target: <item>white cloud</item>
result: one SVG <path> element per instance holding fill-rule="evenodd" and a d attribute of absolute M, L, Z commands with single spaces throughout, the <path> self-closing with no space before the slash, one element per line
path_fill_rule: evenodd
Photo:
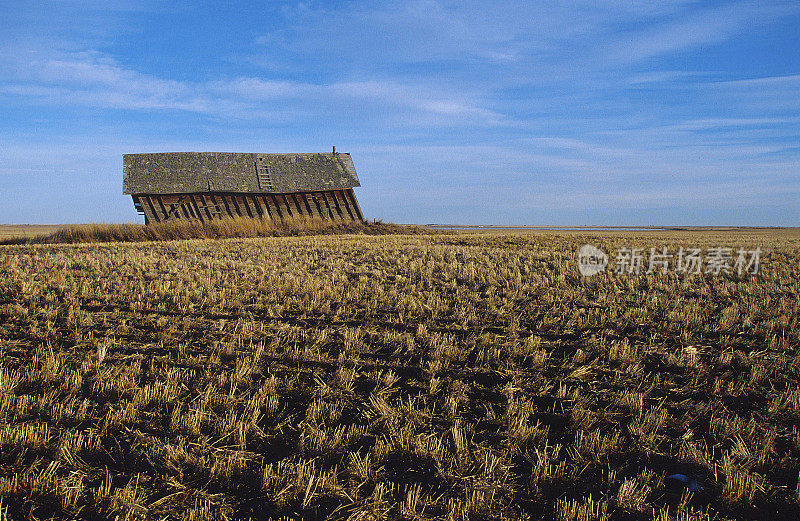
<path fill-rule="evenodd" d="M 137 72 L 123 67 L 110 57 L 97 52 L 81 52 L 77 53 L 57 53 L 55 57 L 13 61 L 7 54 L 3 61 L 10 64 L 10 74 L 4 83 L 0 77 L 0 92 L 18 97 L 25 101 L 63 105 L 78 105 L 120 109 L 172 109 L 204 112 L 209 109 L 208 99 L 203 97 L 193 85 Z"/>
<path fill-rule="evenodd" d="M 473 95 L 441 90 L 422 84 L 404 84 L 394 81 L 352 81 L 323 84 L 249 77 L 203 82 L 183 82 L 164 79 L 125 68 L 111 58 L 98 52 L 60 54 L 57 58 L 12 63 L 11 82 L 0 82 L 0 93 L 29 102 L 59 105 L 78 105 L 127 110 L 154 109 L 176 110 L 247 119 L 290 116 L 292 109 L 300 117 L 307 114 L 306 106 L 324 107 L 334 111 L 344 102 L 363 104 L 361 110 L 382 108 L 382 114 L 393 117 L 386 109 L 394 107 L 394 117 L 419 124 L 447 125 L 465 123 L 494 124 L 503 119 L 501 115 L 483 108 Z"/>
<path fill-rule="evenodd" d="M 800 74 L 794 74 L 790 75 L 773 76 L 744 79 L 717 82 L 720 84 L 736 87 L 761 87 L 765 86 L 774 87 L 788 87 L 794 89 L 800 89 Z"/>
<path fill-rule="evenodd" d="M 718 7 L 691 12 L 660 24 L 618 35 L 615 42 L 609 44 L 604 54 L 611 64 L 634 62 L 657 56 L 688 50 L 723 41 L 741 32 L 774 20 L 798 10 L 796 5 L 776 3 L 772 4 L 748 1 L 732 3 Z"/>
<path fill-rule="evenodd" d="M 638 86 L 657 84 L 675 83 L 685 81 L 691 81 L 709 77 L 715 73 L 704 71 L 682 71 L 678 70 L 662 71 L 650 71 L 635 73 L 629 76 L 625 82 L 631 85 Z"/>

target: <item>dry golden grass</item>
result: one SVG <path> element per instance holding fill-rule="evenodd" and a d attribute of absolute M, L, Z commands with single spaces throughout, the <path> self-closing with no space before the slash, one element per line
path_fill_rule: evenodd
<path fill-rule="evenodd" d="M 37 233 L 19 231 L 17 235 L 0 236 L 0 245 L 29 244 L 64 244 L 118 242 L 135 242 L 202 239 L 242 238 L 338 234 L 365 234 L 369 235 L 439 233 L 419 226 L 407 225 L 399 225 L 377 221 L 335 221 L 313 217 L 302 216 L 275 221 L 268 219 L 240 218 L 218 220 L 206 222 L 184 220 L 156 223 L 147 226 L 140 224 L 95 224 L 65 225 L 41 230 Z"/>
<path fill-rule="evenodd" d="M 9 518 L 182 519 L 544 519 L 589 520 L 798 519 L 800 515 L 800 236 L 789 233 L 579 234 L 336 235 L 81 245 L 0 246 L 0 508 Z M 585 279 L 577 271 L 576 250 L 588 241 L 610 253 L 622 246 L 759 246 L 763 251 L 759 275 L 601 274 Z M 703 487 L 694 491 L 670 476 L 680 472 Z"/>
<path fill-rule="evenodd" d="M 11 239 L 23 239 L 43 235 L 48 235 L 57 230 L 61 226 L 57 225 L 4 225 L 0 224 L 0 241 L 5 241 Z"/>

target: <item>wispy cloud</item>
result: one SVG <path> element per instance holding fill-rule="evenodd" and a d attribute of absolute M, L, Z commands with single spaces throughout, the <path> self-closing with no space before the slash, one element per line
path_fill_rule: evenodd
<path fill-rule="evenodd" d="M 395 81 L 352 81 L 317 84 L 287 80 L 249 77 L 201 82 L 192 82 L 169 80 L 125 68 L 112 58 L 97 51 L 61 55 L 56 58 L 10 63 L 8 81 L 0 81 L 0 93 L 17 98 L 24 102 L 58 105 L 76 105 L 127 110 L 141 110 L 156 109 L 175 110 L 246 119 L 286 115 L 287 103 L 292 104 L 296 115 L 301 116 L 307 112 L 302 107 L 313 106 L 334 110 L 344 102 L 363 104 L 362 110 L 382 108 L 385 116 L 392 116 L 384 109 L 395 107 L 395 117 L 421 124 L 492 124 L 500 122 L 504 116 L 480 106 L 480 102 L 473 94 L 445 91 L 421 84 L 405 84 Z"/>
<path fill-rule="evenodd" d="M 718 82 L 718 83 L 735 87 L 757 87 L 768 86 L 787 87 L 793 89 L 800 89 L 800 74 L 793 74 L 789 75 L 775 76 L 760 77 L 744 79 L 724 81 Z"/>
<path fill-rule="evenodd" d="M 690 82 L 712 77 L 715 73 L 707 71 L 691 71 L 669 70 L 649 70 L 651 71 L 633 73 L 624 80 L 627 84 L 638 86 L 672 84 L 680 82 Z"/>
<path fill-rule="evenodd" d="M 668 20 L 653 26 L 626 32 L 616 36 L 615 41 L 608 46 L 604 54 L 612 64 L 634 62 L 657 56 L 684 51 L 723 41 L 748 28 L 759 26 L 798 10 L 798 6 L 785 3 L 767 3 L 746 1 L 731 3 L 717 7 L 680 13 Z"/>
<path fill-rule="evenodd" d="M 14 96 L 23 101 L 56 104 L 78 105 L 122 109 L 173 109 L 195 111 L 207 111 L 209 107 L 208 100 L 203 98 L 194 86 L 187 83 L 164 79 L 125 68 L 110 57 L 95 51 L 74 53 L 58 53 L 55 57 L 27 60 L 12 60 L 7 56 L 4 60 L 9 76 L 0 82 L 0 93 Z"/>

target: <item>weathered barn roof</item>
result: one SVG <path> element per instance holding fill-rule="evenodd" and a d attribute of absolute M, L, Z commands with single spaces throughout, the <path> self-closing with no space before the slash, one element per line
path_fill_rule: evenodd
<path fill-rule="evenodd" d="M 361 186 L 349 153 L 308 153 L 274 154 L 201 152 L 123 154 L 123 194 L 159 194 L 213 192 L 250 192 L 273 193 L 343 189 Z"/>

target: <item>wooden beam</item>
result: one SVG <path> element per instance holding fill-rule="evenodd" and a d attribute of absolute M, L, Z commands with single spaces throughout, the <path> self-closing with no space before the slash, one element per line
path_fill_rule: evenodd
<path fill-rule="evenodd" d="M 263 218 L 268 218 L 272 220 L 275 220 L 279 218 L 277 212 L 274 202 L 270 200 L 270 197 L 267 193 L 262 195 L 255 196 L 264 210 L 264 214 Z"/>
<path fill-rule="evenodd" d="M 305 209 L 305 205 L 301 206 L 300 202 L 295 193 L 290 193 L 288 194 L 283 194 L 283 198 L 288 200 L 291 205 L 290 208 L 292 216 L 296 216 L 307 215 L 307 210 Z"/>
<path fill-rule="evenodd" d="M 235 208 L 231 200 L 231 196 L 228 194 L 222 194 L 221 196 L 223 205 L 224 205 L 226 211 L 231 218 L 241 217 L 238 212 Z"/>
<path fill-rule="evenodd" d="M 326 190 L 310 192 L 268 193 L 229 193 L 149 194 L 139 194 L 131 196 L 138 212 L 144 215 L 145 224 L 175 220 L 194 220 L 207 221 L 224 218 L 248 217 L 278 220 L 294 216 L 305 216 L 336 220 L 363 220 L 362 212 L 352 189 Z"/>
<path fill-rule="evenodd" d="M 295 193 L 294 196 L 299 202 L 303 211 L 302 214 L 306 216 L 314 216 L 315 214 L 313 207 L 313 201 L 311 201 L 307 193 Z"/>
<path fill-rule="evenodd" d="M 324 192 L 312 192 L 312 200 L 315 202 L 320 214 L 323 219 L 330 220 L 334 219 L 331 214 L 326 199 L 325 201 Z"/>
<path fill-rule="evenodd" d="M 341 190 L 333 190 L 333 194 L 341 213 L 343 218 L 349 220 L 355 220 L 353 215 Z"/>
<path fill-rule="evenodd" d="M 154 195 L 155 204 L 154 205 L 159 216 L 161 221 L 167 221 L 169 218 L 166 207 L 160 195 Z"/>
<path fill-rule="evenodd" d="M 248 217 L 245 211 L 240 207 L 234 194 L 226 194 L 227 199 L 230 207 L 235 216 L 240 217 Z"/>
<path fill-rule="evenodd" d="M 267 204 L 270 209 L 273 220 L 283 220 L 283 215 L 278 201 L 274 194 L 267 194 L 265 197 Z"/>
<path fill-rule="evenodd" d="M 165 211 L 165 219 L 182 218 L 178 212 L 181 200 L 181 197 L 171 196 L 173 195 L 167 195 L 160 198 L 164 207 Z"/>
<path fill-rule="evenodd" d="M 246 194 L 245 195 L 237 196 L 240 201 L 240 207 L 242 207 L 246 210 L 248 217 L 255 218 L 259 217 L 257 211 L 248 204 L 248 198 Z"/>
<path fill-rule="evenodd" d="M 352 220 L 358 220 L 357 215 L 345 190 L 339 191 L 346 209 Z"/>
<path fill-rule="evenodd" d="M 329 212 L 332 219 L 338 221 L 343 219 L 340 213 L 332 192 L 333 191 L 323 191 L 322 194 L 327 207 Z"/>
<path fill-rule="evenodd" d="M 265 211 L 255 196 L 251 194 L 245 194 L 244 197 L 248 204 L 252 209 L 258 218 L 263 218 Z"/>
<path fill-rule="evenodd" d="M 215 211 L 214 213 L 217 219 L 222 219 L 224 216 L 223 211 L 223 207 L 218 200 L 219 196 L 209 192 L 209 197 L 212 203 L 212 207 Z"/>
<path fill-rule="evenodd" d="M 330 199 L 328 199 L 328 192 L 327 190 L 323 192 L 320 192 L 319 195 L 323 202 L 325 207 L 325 211 L 329 214 L 327 216 L 333 221 L 339 221 L 339 215 L 336 211 L 336 207 L 331 203 Z"/>
<path fill-rule="evenodd" d="M 344 218 L 338 201 L 335 196 L 335 190 L 331 190 L 326 192 L 326 198 L 329 202 L 331 209 L 335 216 L 336 220 L 343 220 Z"/>
<path fill-rule="evenodd" d="M 140 197 L 140 199 L 145 217 L 145 224 L 147 224 L 159 222 L 153 203 L 150 199 L 149 195 L 144 195 Z"/>
<path fill-rule="evenodd" d="M 189 201 L 193 208 L 193 213 L 195 214 L 196 218 L 200 220 L 201 222 L 205 220 L 203 217 L 203 213 L 200 209 L 194 194 L 189 194 Z"/>
<path fill-rule="evenodd" d="M 322 218 L 319 208 L 316 201 L 315 194 L 307 192 L 300 196 L 305 202 L 311 216 L 316 217 Z"/>
<path fill-rule="evenodd" d="M 352 205 L 354 210 L 357 217 L 357 220 L 362 221 L 364 220 L 360 207 L 355 196 L 352 188 L 346 189 L 346 193 L 351 200 Z"/>
<path fill-rule="evenodd" d="M 280 194 L 280 197 L 283 201 L 286 206 L 286 212 L 289 217 L 293 217 L 298 214 L 301 208 L 297 205 L 297 201 L 291 196 L 292 194 L 287 195 L 285 194 Z"/>
<path fill-rule="evenodd" d="M 245 210 L 241 204 L 241 200 L 239 196 L 234 194 L 229 194 L 230 202 L 233 208 L 236 215 L 243 217 L 249 217 L 248 213 Z"/>

